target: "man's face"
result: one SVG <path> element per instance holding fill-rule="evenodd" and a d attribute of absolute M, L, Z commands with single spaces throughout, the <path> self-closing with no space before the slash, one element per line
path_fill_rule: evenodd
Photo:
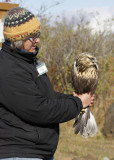
<path fill-rule="evenodd" d="M 40 42 L 40 39 L 38 38 L 33 39 L 35 38 L 31 39 L 27 39 L 23 44 L 23 49 L 29 52 L 35 52 L 36 45 Z"/>

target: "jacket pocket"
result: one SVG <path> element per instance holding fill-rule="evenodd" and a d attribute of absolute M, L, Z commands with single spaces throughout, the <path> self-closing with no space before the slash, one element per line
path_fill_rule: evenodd
<path fill-rule="evenodd" d="M 38 140 L 39 139 L 36 143 L 38 146 L 39 147 L 40 145 L 40 149 L 42 146 L 42 149 L 45 148 L 45 150 L 55 152 L 55 151 L 57 147 L 59 136 L 59 126 L 58 124 L 56 125 L 51 125 L 44 127 L 46 126 L 41 127 L 43 126 L 39 127 L 36 127 L 37 132 L 38 136 Z"/>

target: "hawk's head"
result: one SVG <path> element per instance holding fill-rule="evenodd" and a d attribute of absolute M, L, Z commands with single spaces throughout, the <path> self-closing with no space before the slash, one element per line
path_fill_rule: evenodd
<path fill-rule="evenodd" d="M 76 93 L 79 94 L 86 93 L 90 93 L 88 92 L 94 93 L 97 86 L 98 78 L 98 67 L 96 58 L 90 54 L 85 52 L 86 53 L 81 53 L 78 57 L 74 63 L 73 67 L 72 68 L 72 82 L 73 88 L 74 88 Z"/>

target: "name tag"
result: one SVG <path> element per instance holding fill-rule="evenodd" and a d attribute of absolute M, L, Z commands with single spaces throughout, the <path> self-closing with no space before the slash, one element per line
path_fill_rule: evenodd
<path fill-rule="evenodd" d="M 48 72 L 48 70 L 45 64 L 46 63 L 41 62 L 43 63 L 41 63 L 37 65 L 36 64 L 36 68 L 37 70 L 39 75 L 38 76 L 42 75 Z"/>

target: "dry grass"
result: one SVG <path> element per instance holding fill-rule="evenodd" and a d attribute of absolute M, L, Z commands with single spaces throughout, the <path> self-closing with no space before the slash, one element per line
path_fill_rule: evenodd
<path fill-rule="evenodd" d="M 114 139 L 108 139 L 103 136 L 100 130 L 101 130 L 102 126 L 99 126 L 99 130 L 97 134 L 93 137 L 88 138 L 86 139 L 80 136 L 81 135 L 76 135 L 74 134 L 74 130 L 72 127 L 74 120 L 73 120 L 66 123 L 60 125 L 60 138 L 58 148 L 55 155 L 55 159 L 58 160 L 64 160 L 68 159 L 71 160 L 75 157 L 81 157 L 85 156 L 90 155 L 94 156 L 97 160 L 101 160 L 104 158 L 102 157 L 107 157 L 111 159 L 113 159 L 114 157 Z"/>

